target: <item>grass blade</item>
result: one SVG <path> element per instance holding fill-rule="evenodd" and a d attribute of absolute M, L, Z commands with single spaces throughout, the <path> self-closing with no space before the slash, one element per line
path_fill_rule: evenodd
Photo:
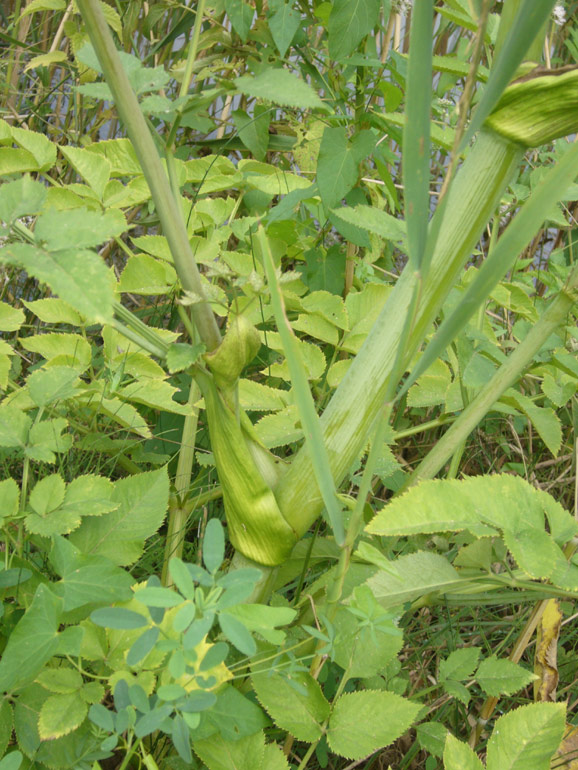
<path fill-rule="evenodd" d="M 317 483 L 323 499 L 336 541 L 341 546 L 344 541 L 343 514 L 338 501 L 336 488 L 320 424 L 302 360 L 298 348 L 297 340 L 286 317 L 281 293 L 270 248 L 263 228 L 261 226 L 256 234 L 262 254 L 264 266 L 271 295 L 271 302 L 277 326 L 289 368 L 297 405 Z"/>
<path fill-rule="evenodd" d="M 520 375 L 531 362 L 544 343 L 564 322 L 578 297 L 578 267 L 575 267 L 570 276 L 564 289 L 558 294 L 523 340 L 496 372 L 491 379 L 465 409 L 415 470 L 397 494 L 401 494 L 406 489 L 422 479 L 433 478 L 450 458 L 457 448 L 475 428 L 505 391 L 514 384 Z"/>
<path fill-rule="evenodd" d="M 554 168 L 553 167 L 536 188 L 510 224 L 480 269 L 476 277 L 467 289 L 461 302 L 451 315 L 444 321 L 431 341 L 398 395 L 398 399 L 405 394 L 409 388 L 443 352 L 449 344 L 465 326 L 469 319 L 486 299 L 492 290 L 512 266 L 520 254 L 536 234 L 555 202 L 563 198 L 568 187 L 578 174 L 578 144 L 575 143 Z"/>

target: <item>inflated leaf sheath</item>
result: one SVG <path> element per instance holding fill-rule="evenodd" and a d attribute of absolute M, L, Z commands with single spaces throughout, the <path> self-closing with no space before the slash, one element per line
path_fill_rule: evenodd
<path fill-rule="evenodd" d="M 221 345 L 215 352 L 204 357 L 213 375 L 203 374 L 198 375 L 198 382 L 204 397 L 212 448 L 221 485 L 231 542 L 245 557 L 262 564 L 272 566 L 282 563 L 289 555 L 298 538 L 297 534 L 282 515 L 271 487 L 279 476 L 278 461 L 256 439 L 249 420 L 245 415 L 237 416 L 232 396 L 236 382 L 242 370 L 252 359 L 258 350 L 259 340 L 256 330 L 241 317 L 233 319 Z"/>

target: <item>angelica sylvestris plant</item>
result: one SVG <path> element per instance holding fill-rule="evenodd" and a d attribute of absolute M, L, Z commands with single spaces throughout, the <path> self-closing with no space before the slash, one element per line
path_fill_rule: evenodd
<path fill-rule="evenodd" d="M 486 766 L 547 768 L 567 753 L 565 706 L 555 702 L 555 648 L 564 606 L 578 591 L 571 495 L 548 494 L 520 463 L 477 468 L 469 455 L 471 432 L 494 437 L 493 420 L 502 419 L 501 447 L 523 456 L 522 442 L 547 454 L 543 469 L 571 456 L 577 383 L 575 322 L 578 275 L 570 219 L 578 170 L 577 121 L 578 67 L 560 57 L 576 50 L 576 32 L 550 1 L 362 3 L 200 2 L 194 9 L 82 0 L 64 9 L 40 1 L 12 12 L 5 86 L 9 107 L 0 121 L 0 214 L 7 288 L 0 309 L 0 446 L 6 473 L 0 484 L 4 544 L 0 727 L 0 769 L 90 767 L 111 760 L 123 767 L 288 768 L 364 761 L 382 750 L 385 763 L 454 769 Z M 430 673 L 402 666 L 419 636 L 419 618 L 434 618 L 439 604 L 454 618 L 472 608 L 519 607 L 519 638 L 489 644 L 453 635 Z M 53 22 L 58 21 L 50 51 L 36 40 L 23 63 L 21 41 Z M 403 462 L 402 442 L 422 432 L 434 439 Z M 534 673 L 519 661 L 538 628 Z M 16 110 L 16 84 L 35 88 Z M 511 707 L 488 729 L 499 697 Z M 69 98 L 75 123 L 63 117 L 63 100 Z"/>

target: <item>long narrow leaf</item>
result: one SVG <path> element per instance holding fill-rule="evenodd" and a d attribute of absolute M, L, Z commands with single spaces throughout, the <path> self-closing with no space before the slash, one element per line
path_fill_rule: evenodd
<path fill-rule="evenodd" d="M 427 347 L 398 396 L 399 399 L 440 355 L 465 326 L 470 317 L 477 311 L 493 289 L 512 266 L 520 254 L 536 234 L 554 204 L 563 198 L 568 187 L 578 174 L 578 144 L 575 143 L 554 168 L 553 167 L 536 188 L 506 230 L 482 266 L 473 282 L 468 287 L 460 303 L 448 319 L 444 321 Z"/>
<path fill-rule="evenodd" d="M 415 270 L 421 269 L 424 255 L 430 207 L 429 196 L 430 152 L 430 125 L 432 66 L 433 0 L 421 0 L 413 6 L 407 86 L 406 118 L 403 135 L 403 177 L 405 201 L 405 212 L 408 234 L 409 261 Z"/>
<path fill-rule="evenodd" d="M 343 515 L 338 499 L 327 451 L 323 438 L 321 427 L 307 379 L 305 368 L 298 349 L 298 343 L 285 315 L 282 297 L 271 252 L 264 230 L 260 227 L 257 234 L 271 296 L 271 303 L 290 373 L 297 406 L 304 431 L 314 472 L 337 543 L 342 546 L 344 539 Z"/>
<path fill-rule="evenodd" d="M 475 133 L 481 126 L 496 105 L 505 88 L 513 77 L 518 67 L 551 13 L 555 0 L 525 0 L 521 3 L 503 47 L 500 51 L 492 68 L 487 84 L 461 145 L 461 151 L 465 148 Z"/>
<path fill-rule="evenodd" d="M 465 409 L 411 475 L 398 494 L 421 479 L 433 478 L 441 469 L 459 446 L 479 423 L 505 391 L 516 382 L 520 375 L 531 362 L 544 343 L 565 320 L 576 301 L 578 289 L 578 267 L 575 267 L 570 276 L 564 290 L 559 293 L 529 332 L 524 339 L 495 373 L 491 379 Z"/>

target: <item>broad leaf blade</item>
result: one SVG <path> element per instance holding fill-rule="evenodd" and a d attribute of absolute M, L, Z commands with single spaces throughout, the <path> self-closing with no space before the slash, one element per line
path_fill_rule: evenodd
<path fill-rule="evenodd" d="M 524 706 L 509 712 L 497 721 L 487 747 L 487 770 L 549 770 L 551 758 L 562 740 L 565 726 L 565 704 L 539 703 Z"/>
<path fill-rule="evenodd" d="M 0 250 L 0 262 L 15 264 L 26 270 L 30 275 L 47 284 L 52 290 L 89 320 L 106 324 L 112 320 L 113 287 L 110 274 L 104 263 L 96 253 L 85 249 L 66 249 L 52 252 L 28 244 L 14 243 Z"/>
<path fill-rule="evenodd" d="M 390 744 L 399 737 L 410 727 L 421 708 L 420 704 L 411 702 L 392 692 L 366 690 L 362 692 L 351 693 L 341 696 L 336 702 L 330 719 L 327 737 L 330 748 L 336 753 L 349 759 L 361 759 L 371 753 Z"/>
<path fill-rule="evenodd" d="M 13 630 L 0 660 L 0 691 L 9 691 L 28 683 L 41 671 L 45 664 L 57 651 L 59 644 L 59 636 L 58 631 L 62 609 L 62 602 L 45 586 L 40 584 L 29 608 Z"/>

